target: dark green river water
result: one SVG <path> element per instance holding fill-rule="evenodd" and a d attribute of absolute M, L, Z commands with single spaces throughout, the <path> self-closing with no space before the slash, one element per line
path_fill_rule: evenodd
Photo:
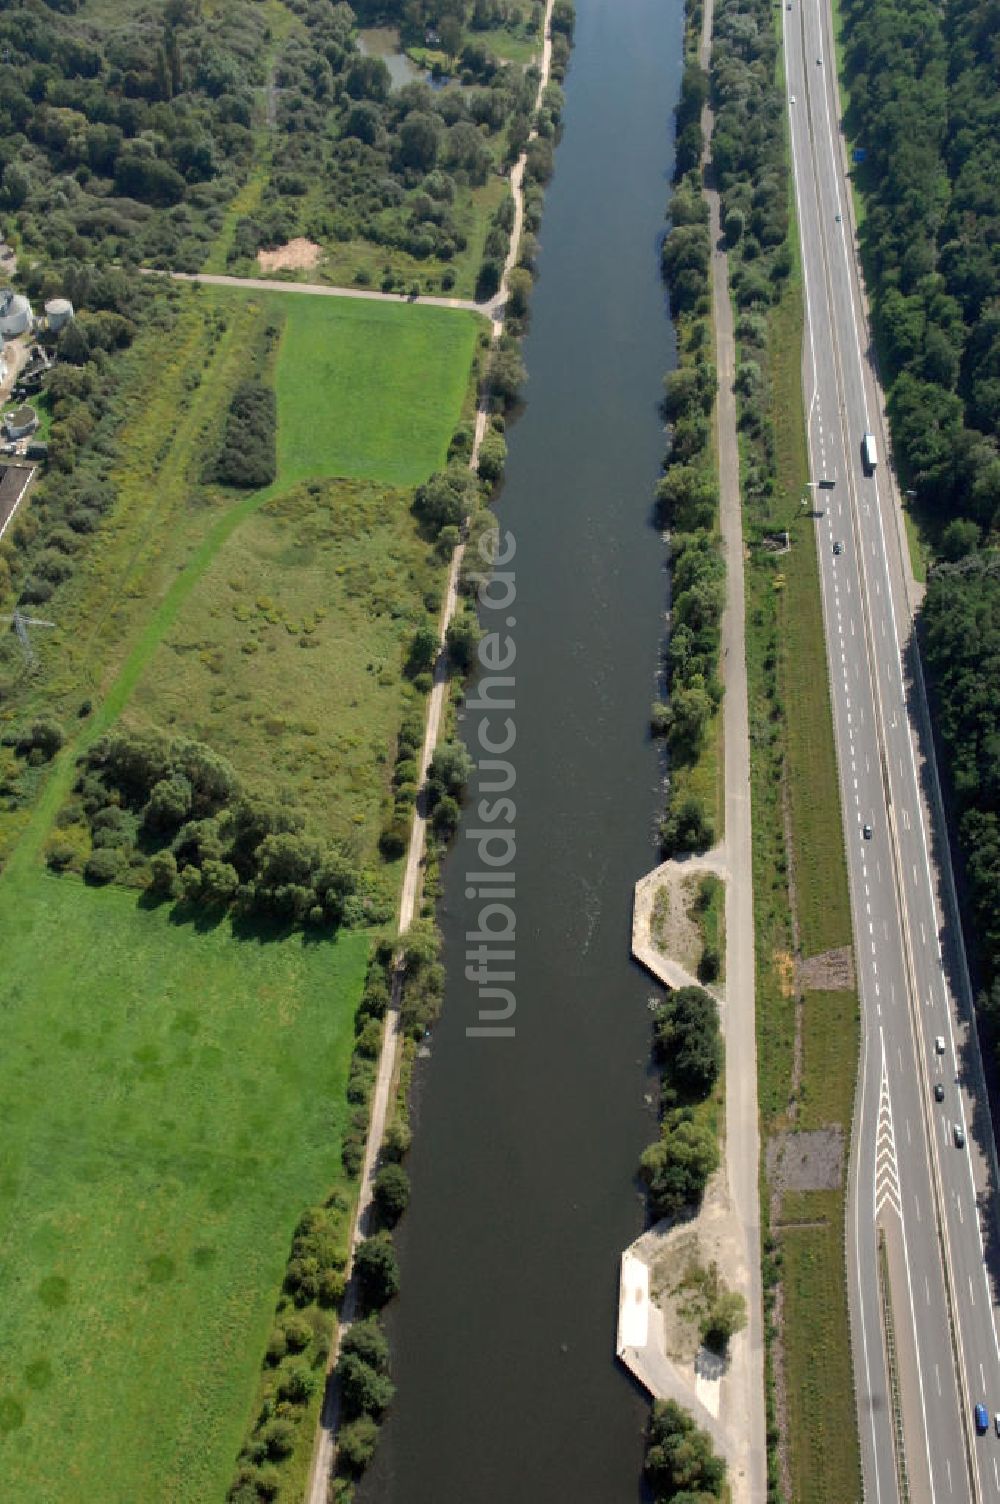
<path fill-rule="evenodd" d="M 682 0 L 577 0 L 577 35 L 567 87 L 565 126 L 541 231 L 543 251 L 526 354 L 525 412 L 512 428 L 500 519 L 516 540 L 514 605 L 485 615 L 491 629 L 514 617 L 513 709 L 492 720 L 514 722 L 514 801 L 516 920 L 513 1038 L 470 1038 L 482 1000 L 465 975 L 466 934 L 476 930 L 483 900 L 466 898 L 467 872 L 482 869 L 468 831 L 481 827 L 475 785 L 447 868 L 442 911 L 448 978 L 446 1007 L 415 1085 L 411 1206 L 397 1234 L 404 1290 L 389 1319 L 397 1397 L 361 1498 L 393 1504 L 636 1504 L 647 1404 L 614 1360 L 618 1255 L 644 1224 L 634 1177 L 638 1154 L 656 1132 L 648 1073 L 650 984 L 629 959 L 632 884 L 655 862 L 654 828 L 660 800 L 658 757 L 645 732 L 656 683 L 666 586 L 662 545 L 650 525 L 650 503 L 665 443 L 658 408 L 662 376 L 673 360 L 673 337 L 658 270 L 682 52 Z M 463 718 L 463 734 L 477 750 L 477 711 Z"/>

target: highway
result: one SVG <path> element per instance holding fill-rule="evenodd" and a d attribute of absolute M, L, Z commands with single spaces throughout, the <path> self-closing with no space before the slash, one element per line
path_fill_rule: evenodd
<path fill-rule="evenodd" d="M 803 373 L 828 658 L 854 926 L 856 971 L 862 1014 L 862 1046 L 850 1171 L 847 1249 L 852 1338 L 865 1497 L 880 1504 L 901 1500 L 1000 1500 L 1000 1441 L 992 1422 L 1000 1407 L 1000 1358 L 993 1291 L 984 1250 L 991 1242 L 996 1159 L 974 1030 L 960 930 L 954 918 L 949 857 L 936 805 L 933 755 L 921 730 L 923 701 L 882 417 L 884 405 L 872 364 L 853 240 L 853 219 L 841 145 L 835 56 L 827 0 L 782 0 L 790 130 L 805 286 L 807 326 Z M 891 1299 L 895 1384 L 891 1381 L 883 1316 L 886 1289 Z M 880 466 L 866 475 L 860 450 L 865 432 L 874 434 Z M 990 1411 L 990 1430 L 977 1438 L 971 1409 L 980 1400 Z"/>

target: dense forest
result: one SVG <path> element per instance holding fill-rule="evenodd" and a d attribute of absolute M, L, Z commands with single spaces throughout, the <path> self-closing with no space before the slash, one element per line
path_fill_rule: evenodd
<path fill-rule="evenodd" d="M 73 0 L 31 0 L 0 15 L 0 209 L 4 231 L 19 249 L 52 259 L 121 260 L 191 271 L 199 269 L 224 226 L 227 206 L 253 173 L 267 175 L 257 203 L 237 221 L 228 256 L 237 261 L 301 233 L 321 241 L 368 241 L 447 262 L 467 245 L 455 212 L 456 192 L 482 184 L 521 150 L 530 128 L 536 78 L 532 70 L 500 60 L 489 47 L 489 26 L 513 27 L 528 37 L 543 9 L 525 0 L 423 0 L 350 6 L 325 0 L 289 0 L 279 36 L 262 6 L 231 3 L 209 7 L 185 0 L 136 7 L 113 25 Z M 356 29 L 362 20 L 398 22 L 406 34 L 455 48 L 445 59 L 450 82 L 434 89 L 420 79 L 394 91 L 385 61 L 358 51 Z M 556 78 L 568 54 L 569 10 L 557 38 Z M 556 108 L 538 121 L 542 136 L 554 135 Z"/>
<path fill-rule="evenodd" d="M 920 622 L 937 724 L 951 781 L 984 983 L 995 990 L 1000 968 L 1000 848 L 1000 704 L 997 643 L 1000 624 L 1000 584 L 996 546 L 1000 512 L 1000 171 L 996 145 L 1000 124 L 1000 59 L 996 0 L 885 0 L 876 7 L 845 0 L 846 67 L 850 93 L 848 131 L 867 156 L 858 176 L 868 204 L 862 238 L 897 465 L 937 553 Z"/>

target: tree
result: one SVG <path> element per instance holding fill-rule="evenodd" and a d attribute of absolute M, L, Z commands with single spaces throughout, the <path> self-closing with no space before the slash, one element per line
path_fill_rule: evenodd
<path fill-rule="evenodd" d="M 355 1271 L 358 1279 L 363 1304 L 366 1310 L 379 1309 L 395 1296 L 399 1289 L 399 1271 L 394 1248 L 389 1233 L 384 1231 L 365 1239 L 359 1246 L 355 1256 Z"/>
<path fill-rule="evenodd" d="M 461 812 L 460 807 L 456 800 L 447 794 L 438 799 L 434 806 L 431 823 L 435 834 L 443 841 L 449 841 L 459 826 Z"/>
<path fill-rule="evenodd" d="M 370 1416 L 361 1416 L 340 1429 L 337 1439 L 337 1450 L 338 1462 L 345 1470 L 354 1475 L 360 1475 L 369 1464 L 374 1454 L 378 1436 L 378 1426 Z"/>
<path fill-rule="evenodd" d="M 406 672 L 411 677 L 431 671 L 437 659 L 439 648 L 438 636 L 434 629 L 426 621 L 418 627 L 411 642 L 406 664 Z"/>
<path fill-rule="evenodd" d="M 739 1293 L 723 1287 L 717 1290 L 700 1324 L 700 1333 L 702 1341 L 710 1350 L 720 1355 L 724 1354 L 733 1335 L 745 1328 L 747 1319 L 745 1298 Z"/>
<path fill-rule="evenodd" d="M 454 15 L 444 15 L 438 23 L 438 35 L 442 49 L 450 58 L 456 58 L 461 48 L 463 31 L 461 19 Z"/>
<path fill-rule="evenodd" d="M 644 1471 L 658 1501 L 671 1501 L 682 1489 L 719 1498 L 725 1481 L 725 1463 L 714 1454 L 710 1436 L 697 1427 L 692 1417 L 673 1400 L 654 1402 L 647 1432 L 647 1449 Z"/>
<path fill-rule="evenodd" d="M 654 1019 L 654 1046 L 658 1059 L 665 1064 L 671 1079 L 678 1089 L 699 1098 L 706 1098 L 718 1078 L 722 1062 L 722 1043 L 719 1029 L 717 1005 L 712 997 L 701 988 L 690 986 L 675 990 L 657 1010 Z"/>
<path fill-rule="evenodd" d="M 403 167 L 416 169 L 422 173 L 429 173 L 436 163 L 440 141 L 441 127 L 439 117 L 415 110 L 405 118 L 399 130 L 398 160 Z"/>
<path fill-rule="evenodd" d="M 512 343 L 495 349 L 488 365 L 484 386 L 486 392 L 497 397 L 503 406 L 510 407 L 516 400 L 520 389 L 526 379 L 526 371 L 518 349 Z"/>
<path fill-rule="evenodd" d="M 154 785 L 143 813 L 144 823 L 153 831 L 176 829 L 188 819 L 192 808 L 192 789 L 190 781 L 183 774 L 175 773 L 168 778 L 162 779 Z"/>
<path fill-rule="evenodd" d="M 376 1206 L 382 1221 L 389 1227 L 395 1226 L 405 1210 L 408 1203 L 410 1189 L 408 1176 L 400 1164 L 390 1163 L 383 1166 L 376 1175 L 373 1187 L 373 1194 Z"/>
<path fill-rule="evenodd" d="M 510 315 L 519 319 L 524 318 L 528 312 L 533 285 L 533 281 L 530 271 L 520 264 L 512 269 L 508 281 L 508 297 L 507 310 Z"/>
<path fill-rule="evenodd" d="M 444 793 L 456 799 L 461 798 L 472 771 L 472 759 L 462 742 L 443 742 L 435 751 L 428 770 L 428 788 L 429 800 L 433 805 Z"/>
<path fill-rule="evenodd" d="M 446 526 L 459 526 L 464 520 L 477 496 L 476 482 L 466 466 L 456 462 L 443 471 L 437 472 L 415 491 L 413 509 L 418 519 L 425 524 L 432 535 L 436 536 Z"/>
<path fill-rule="evenodd" d="M 375 1317 L 370 1317 L 363 1320 L 352 1323 L 345 1333 L 341 1342 L 341 1354 L 351 1353 L 358 1357 L 372 1369 L 381 1374 L 388 1374 L 389 1360 L 389 1350 L 388 1343 Z"/>
<path fill-rule="evenodd" d="M 394 1393 L 394 1387 L 388 1377 L 369 1365 L 355 1352 L 348 1351 L 340 1353 L 336 1369 L 345 1411 L 348 1419 L 355 1419 L 364 1414 L 379 1417 L 391 1403 Z"/>
<path fill-rule="evenodd" d="M 645 1150 L 640 1161 L 640 1174 L 646 1184 L 651 1215 L 656 1218 L 674 1217 L 698 1205 L 709 1177 L 718 1166 L 718 1145 L 711 1127 L 695 1122 L 689 1112 L 682 1110 L 670 1114 L 663 1125 L 660 1139 Z"/>
<path fill-rule="evenodd" d="M 965 519 L 956 518 L 946 526 L 941 536 L 940 553 L 945 560 L 954 562 L 971 553 L 975 552 L 980 543 L 980 528 L 976 523 Z"/>
<path fill-rule="evenodd" d="M 673 686 L 667 708 L 667 741 L 675 760 L 693 764 L 699 755 L 713 707 L 712 701 L 705 687 L 702 675 L 696 673 L 688 684 Z"/>
<path fill-rule="evenodd" d="M 493 430 L 489 430 L 484 437 L 480 447 L 478 459 L 478 473 L 481 479 L 494 485 L 503 474 L 507 452 L 506 443 L 502 435 Z"/>
<path fill-rule="evenodd" d="M 466 609 L 456 613 L 449 625 L 446 635 L 446 644 L 449 660 L 460 673 L 467 673 L 475 666 L 476 654 L 481 635 L 477 619 L 471 610 Z"/>
<path fill-rule="evenodd" d="M 177 880 L 177 864 L 173 853 L 167 849 L 155 853 L 150 860 L 150 890 L 155 894 L 170 897 L 175 895 Z"/>

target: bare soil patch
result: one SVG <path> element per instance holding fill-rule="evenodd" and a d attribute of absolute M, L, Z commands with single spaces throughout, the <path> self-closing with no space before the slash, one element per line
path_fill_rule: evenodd
<path fill-rule="evenodd" d="M 317 266 L 323 253 L 321 246 L 303 237 L 292 240 L 286 244 L 271 251 L 260 250 L 257 257 L 261 270 L 267 272 L 289 269 L 311 269 Z"/>
<path fill-rule="evenodd" d="M 844 946 L 810 957 L 799 960 L 797 970 L 797 985 L 802 991 L 815 990 L 831 991 L 854 990 L 855 978 L 852 947 Z"/>
<path fill-rule="evenodd" d="M 787 1192 L 834 1190 L 840 1187 L 843 1175 L 844 1135 L 839 1125 L 806 1132 L 784 1132 L 773 1136 L 767 1143 L 767 1177 L 776 1211 L 780 1208 L 780 1199 Z"/>

